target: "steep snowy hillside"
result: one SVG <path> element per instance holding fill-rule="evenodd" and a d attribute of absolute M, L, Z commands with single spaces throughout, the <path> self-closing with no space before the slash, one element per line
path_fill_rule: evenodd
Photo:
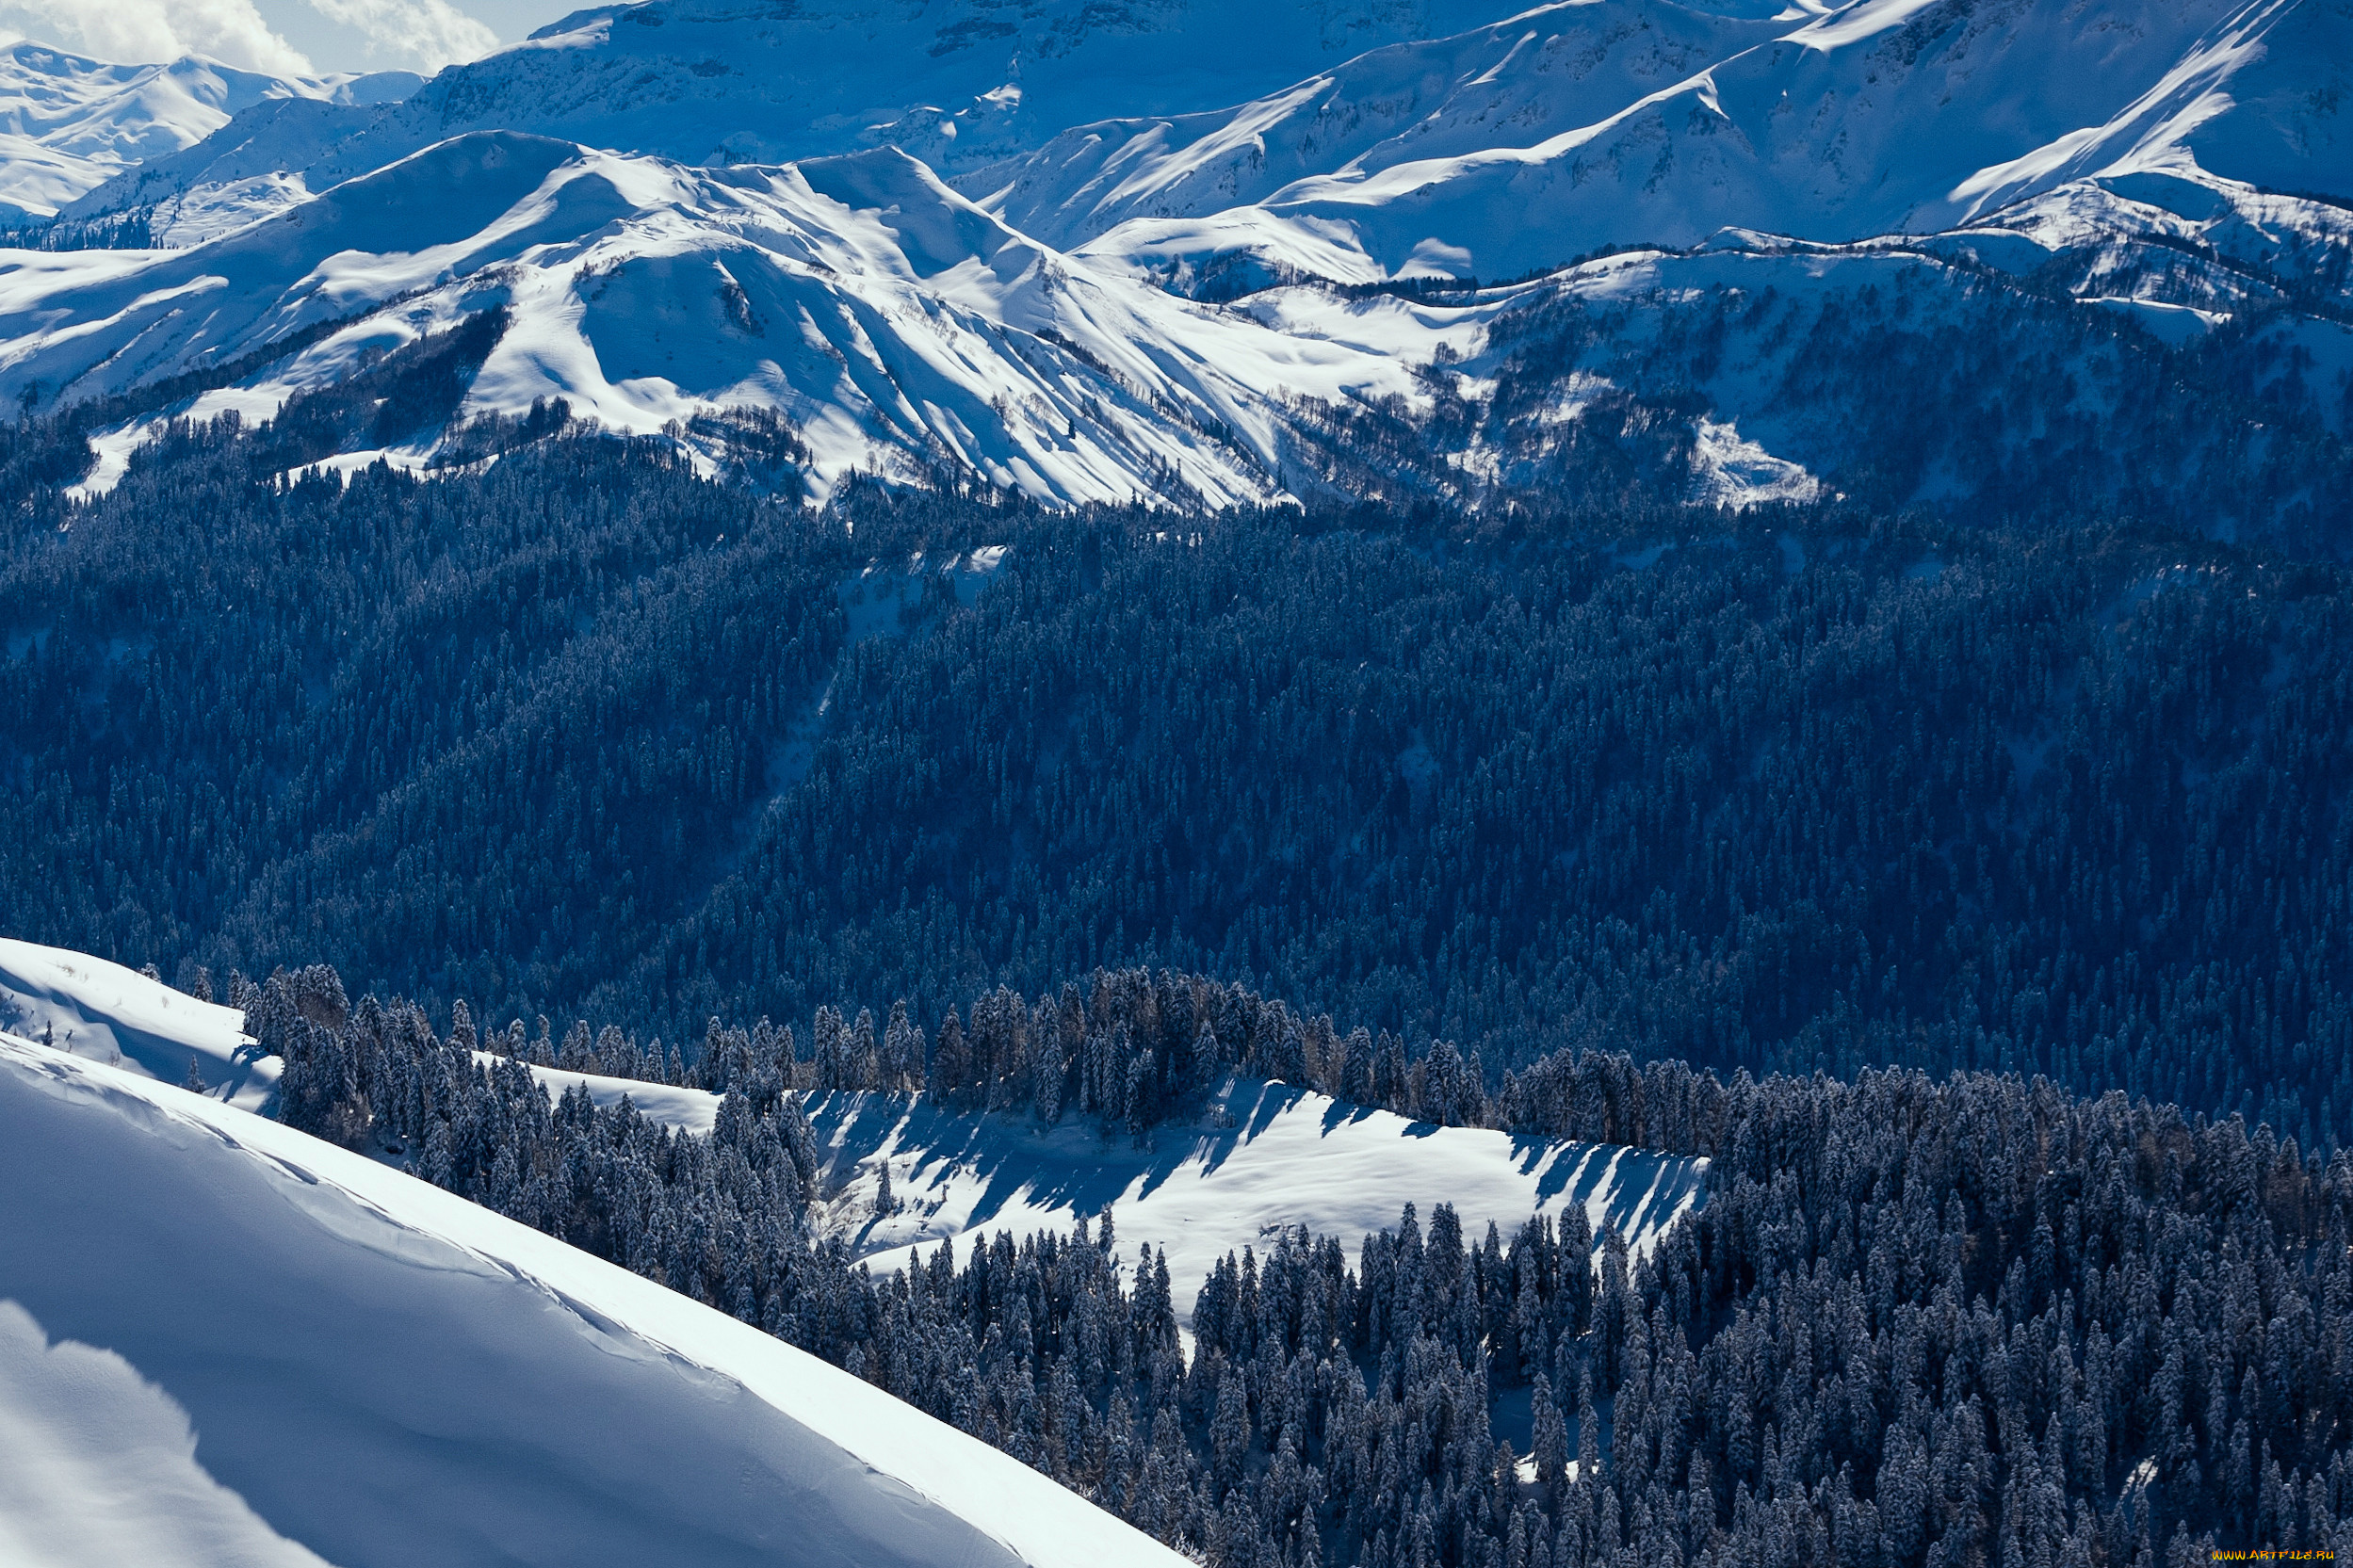
<path fill-rule="evenodd" d="M 405 73 L 287 79 L 235 69 L 208 59 L 188 57 L 167 64 L 123 65 L 102 63 L 29 40 L 0 47 L 0 222 L 16 223 L 51 215 L 130 168 L 195 145 L 247 109 L 270 101 L 298 100 L 349 106 L 391 102 L 415 89 L 421 79 Z M 157 223 L 168 230 L 171 218 L 165 214 Z"/>
<path fill-rule="evenodd" d="M 1029 1468 L 753 1328 L 412 1178 L 243 1111 L 24 1041 L 0 1040 L 0 1556 L 57 1563 L 540 1563 L 1173 1565 L 1184 1560 Z"/>
<path fill-rule="evenodd" d="M 946 170 L 993 160 L 1032 148 L 1067 125 L 1117 114 L 1199 109 L 1243 100 L 1381 44 L 1454 32 L 1511 12 L 1500 0 L 1338 0 L 1271 8 L 1236 0 L 1025 0 L 1018 7 L 981 0 L 907 7 L 852 0 L 746 5 L 734 0 L 648 0 L 574 12 L 508 51 L 446 70 L 405 104 L 316 113 L 265 106 L 187 156 L 93 196 L 92 207 L 111 211 L 235 186 L 268 165 L 320 189 L 461 132 L 513 129 L 694 163 L 775 162 L 893 144 Z"/>
<path fill-rule="evenodd" d="M 1491 1220 L 1507 1236 L 1529 1218 L 1582 1204 L 1593 1235 L 1615 1227 L 1639 1253 L 1700 1200 L 1708 1161 L 1612 1146 L 1532 1140 L 1497 1131 L 1432 1125 L 1278 1083 L 1233 1076 L 1221 1085 L 1199 1120 L 1156 1126 L 1144 1147 L 1078 1122 L 1045 1130 L 1030 1121 L 947 1115 L 924 1100 L 874 1093 L 814 1096 L 807 1106 L 839 1189 L 829 1207 L 834 1224 L 880 1268 L 897 1268 L 948 1237 L 1071 1230 L 1079 1220 L 1111 1206 L 1122 1245 L 1147 1243 L 1167 1256 L 1181 1317 L 1190 1318 L 1193 1290 L 1225 1253 L 1296 1226 L 1349 1243 L 1395 1224 L 1404 1204 L 1453 1204 L 1474 1239 Z M 893 1209 L 875 1213 L 886 1167 Z"/>
<path fill-rule="evenodd" d="M 512 323 L 473 381 L 468 410 L 519 412 L 550 395 L 617 430 L 653 431 L 706 410 L 749 404 L 781 409 L 802 429 L 821 482 L 855 467 L 912 477 L 939 463 L 1056 502 L 1193 493 L 1219 505 L 1273 494 L 1283 411 L 1272 394 L 1410 393 L 1411 370 L 1398 360 L 1274 333 L 1249 318 L 1071 264 L 956 196 L 917 161 L 891 151 L 777 168 L 703 170 L 510 133 L 457 137 L 211 244 L 181 252 L 19 253 L 0 264 L 0 395 L 49 404 L 118 393 L 329 333 L 194 410 L 231 408 L 266 419 L 287 395 L 351 376 L 378 354 L 480 311 L 504 306 Z"/>
<path fill-rule="evenodd" d="M 2353 154 L 2333 107 L 2347 90 L 2353 17 L 2318 0 L 2201 0 L 2177 7 L 2010 0 L 1989 5 L 1870 0 L 1744 22 L 1660 0 L 1554 5 L 1454 38 L 1392 46 L 1234 109 L 1079 126 L 1022 160 L 959 177 L 1014 225 L 1067 249 L 1140 220 L 1202 220 L 1249 206 L 1360 253 L 1374 275 L 1514 276 L 1614 244 L 1693 245 L 1728 225 L 1834 242 L 1948 228 L 2077 180 L 2166 171 L 2303 191 L 2353 192 Z"/>

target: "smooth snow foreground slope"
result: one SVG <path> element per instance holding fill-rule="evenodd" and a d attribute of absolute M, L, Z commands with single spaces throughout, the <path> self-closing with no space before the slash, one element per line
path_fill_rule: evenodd
<path fill-rule="evenodd" d="M 923 1097 L 855 1094 L 811 1095 L 806 1106 L 842 1189 L 832 1212 L 879 1268 L 895 1268 L 946 1237 L 1068 1229 L 1080 1218 L 1112 1206 L 1121 1247 L 1145 1242 L 1166 1253 L 1179 1317 L 1188 1321 L 1200 1282 L 1228 1251 L 1268 1242 L 1284 1227 L 1302 1225 L 1353 1246 L 1368 1234 L 1397 1225 L 1404 1204 L 1453 1203 L 1472 1241 L 1493 1221 L 1507 1235 L 1535 1213 L 1559 1219 L 1571 1204 L 1582 1205 L 1595 1235 L 1614 1226 L 1641 1253 L 1701 1199 L 1708 1161 L 1624 1147 L 1537 1140 L 1489 1130 L 1437 1126 L 1278 1083 L 1233 1076 L 1221 1086 L 1201 1121 L 1154 1127 L 1146 1147 L 1078 1120 L 1043 1131 L 1030 1121 L 944 1114 Z M 883 1164 L 888 1162 L 896 1213 L 871 1219 Z"/>
<path fill-rule="evenodd" d="M 0 1035 L 0 1554 L 68 1562 L 282 1562 L 636 1564 L 1175 1565 L 1180 1559 L 1021 1464 L 750 1327 L 423 1183 L 250 1114 L 106 1066 Z M 86 1509 L 119 1533 L 65 1528 Z"/>

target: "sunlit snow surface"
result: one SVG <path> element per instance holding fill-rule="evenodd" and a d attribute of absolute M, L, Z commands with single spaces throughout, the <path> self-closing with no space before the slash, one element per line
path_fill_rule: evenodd
<path fill-rule="evenodd" d="M 129 1483 L 147 1510 L 119 1524 L 185 1544 L 186 1555 L 111 1560 L 300 1562 L 302 1548 L 344 1568 L 420 1563 L 983 1565 L 1177 1564 L 1181 1560 L 1027 1467 L 745 1324 L 398 1172 L 238 1109 L 88 1059 L 0 1036 L 0 1472 L 20 1487 L 44 1472 L 92 1502 Z M 59 1380 L 79 1380 L 88 1397 L 60 1398 Z M 104 1474 L 97 1453 L 138 1473 Z"/>
<path fill-rule="evenodd" d="M 51 215 L 122 171 L 202 141 L 240 111 L 271 99 L 297 98 L 347 105 L 405 95 L 418 81 L 404 72 L 368 77 L 283 78 L 232 68 L 196 56 L 163 64 L 110 64 L 25 40 L 0 46 L 0 202 L 31 216 Z"/>
<path fill-rule="evenodd" d="M 1831 242 L 1945 229 L 2073 182 L 2165 172 L 2251 186 L 2343 192 L 2347 155 L 2329 110 L 2345 85 L 2343 8 L 2289 0 L 2185 0 L 2181 5 L 2018 4 L 1957 10 L 1915 0 L 1874 0 L 1786 10 L 1607 0 L 1536 7 L 1488 26 L 1376 50 L 1276 92 L 1233 106 L 1079 124 L 1027 156 L 959 179 L 1023 231 L 1067 249 L 1135 246 L 1167 246 L 1169 221 L 1206 223 L 1230 243 L 1256 223 L 1313 225 L 1312 240 L 1245 239 L 1243 249 L 1355 251 L 1376 275 L 1518 275 L 1604 245 L 1690 246 L 1732 224 Z"/>
<path fill-rule="evenodd" d="M 1580 1204 L 1595 1234 L 1615 1226 L 1641 1252 L 1701 1199 L 1707 1161 L 1620 1147 L 1522 1138 L 1498 1131 L 1436 1126 L 1278 1083 L 1229 1077 L 1199 1121 L 1161 1123 L 1142 1140 L 1103 1133 L 1083 1118 L 1044 1130 L 1031 1120 L 946 1116 L 924 1098 L 867 1094 L 811 1095 L 807 1105 L 840 1189 L 831 1220 L 882 1268 L 901 1267 L 911 1247 L 926 1254 L 941 1238 L 1070 1229 L 1079 1218 L 1113 1208 L 1118 1242 L 1130 1257 L 1140 1242 L 1166 1252 L 1179 1313 L 1188 1318 L 1201 1281 L 1221 1256 L 1248 1243 L 1264 1248 L 1284 1226 L 1338 1237 L 1352 1250 L 1368 1234 L 1397 1225 L 1404 1204 L 1453 1204 L 1473 1241 L 1492 1220 L 1505 1236 L 1536 1213 L 1558 1218 Z M 895 1213 L 872 1218 L 883 1161 L 888 1161 Z"/>
<path fill-rule="evenodd" d="M 73 951 L 0 938 L 0 1027 L 26 1038 L 42 1039 L 70 1054 L 119 1065 L 126 1071 L 180 1084 L 192 1061 L 216 1094 L 226 1086 L 233 1104 L 258 1109 L 276 1087 L 278 1059 L 257 1057 L 237 1010 L 197 1000 L 123 965 Z"/>
<path fill-rule="evenodd" d="M 533 1066 L 528 1069 L 553 1101 L 576 1087 L 585 1089 L 592 1104 L 604 1109 L 618 1107 L 625 1098 L 653 1123 L 701 1137 L 712 1131 L 722 1096 L 708 1091 L 549 1067 Z M 489 1052 L 477 1052 L 477 1061 L 487 1066 L 500 1059 Z"/>
<path fill-rule="evenodd" d="M 184 1409 L 115 1353 L 71 1341 L 50 1344 L 38 1322 L 14 1301 L 0 1301 L 0 1561 L 55 1568 L 316 1568 L 317 1556 L 274 1533 L 235 1493 L 219 1485 L 195 1459 L 196 1442 Z"/>
<path fill-rule="evenodd" d="M 2288 301 L 2279 279 L 2341 296 L 2353 219 L 2293 190 L 2344 191 L 2347 154 L 2323 105 L 2348 91 L 2345 12 L 2307 0 L 2198 0 L 2170 9 L 2040 0 L 1960 13 L 1903 0 L 1792 8 L 1614 0 L 1542 7 L 1436 39 L 1479 14 L 1452 3 L 1407 20 L 1380 6 L 1332 6 L 1239 64 L 1217 25 L 1232 0 L 1143 11 L 1048 8 L 1007 33 L 979 8 L 912 19 L 843 0 L 761 21 L 716 0 L 665 0 L 651 8 L 582 12 L 531 45 L 452 71 L 405 104 L 366 107 L 281 95 L 83 202 L 152 202 L 158 251 L 0 253 L 0 399 L 92 397 L 240 359 L 322 326 L 329 335 L 227 387 L 102 435 L 81 497 L 116 484 L 155 419 L 237 412 L 250 422 L 474 311 L 507 306 L 514 325 L 471 385 L 463 412 L 517 412 L 552 395 L 609 428 L 651 434 L 703 411 L 745 403 L 786 413 L 812 449 L 811 497 L 855 471 L 919 484 L 942 463 L 1053 505 L 1144 497 L 1230 506 L 1291 494 L 1314 462 L 1299 403 L 1427 407 L 1427 369 L 1443 349 L 1475 380 L 1488 330 L 1510 314 L 1565 299 L 1626 306 L 1615 350 L 1640 337 L 1651 304 L 1718 285 L 1816 296 L 1908 267 L 1951 302 L 1988 269 L 2025 279 L 2069 270 L 2078 298 L 2174 342 Z M 1740 384 L 1710 385 L 1698 500 L 1796 500 L 1836 457 L 1795 447 L 1767 365 Z M 1685 248 L 1610 257 L 1442 310 L 1268 284 L 1525 273 L 1628 243 Z M 1070 28 L 1013 84 L 988 65 L 1057 16 Z M 1470 481 L 1523 483 L 1482 432 L 1450 461 Z M 434 431 L 398 451 L 337 453 L 319 467 L 427 466 Z M 827 121 L 791 83 L 812 78 L 879 115 Z M 1289 58 L 1308 73 L 1222 107 L 1215 97 Z M 937 78 L 921 115 L 889 109 Z M 1057 127 L 1105 104 L 1130 117 Z M 812 158 L 878 137 L 893 147 Z"/>

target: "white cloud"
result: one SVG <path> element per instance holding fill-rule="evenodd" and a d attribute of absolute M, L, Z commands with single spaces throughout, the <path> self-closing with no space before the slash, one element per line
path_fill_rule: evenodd
<path fill-rule="evenodd" d="M 311 61 L 266 22 L 251 0 L 14 0 L 6 7 L 9 20 L 24 23 L 35 35 L 105 60 L 126 63 L 162 63 L 190 54 L 202 54 L 232 66 L 283 75 L 312 73 Z M 446 9 L 446 0 L 426 0 Z"/>
<path fill-rule="evenodd" d="M 365 34 L 370 55 L 383 57 L 385 62 L 417 66 L 430 73 L 451 62 L 474 59 L 497 48 L 499 40 L 490 27 L 455 8 L 447 0 L 308 0 L 313 8 L 331 20 Z"/>

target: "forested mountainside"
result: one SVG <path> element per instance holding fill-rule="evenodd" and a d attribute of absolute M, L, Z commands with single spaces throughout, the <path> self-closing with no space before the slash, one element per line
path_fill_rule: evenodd
<path fill-rule="evenodd" d="M 1720 514 L 1644 500 L 1463 516 L 1450 510 L 1050 513 L 981 497 L 857 489 L 817 513 L 697 477 L 670 446 L 558 435 L 442 477 L 273 478 L 307 427 L 291 416 L 258 431 L 184 428 L 95 505 L 34 498 L 5 542 L 0 883 L 23 935 L 173 972 L 332 961 L 361 989 L 467 1000 L 493 1017 L 592 1015 L 690 1043 L 706 1021 L 908 1001 L 919 1021 L 999 982 L 1034 994 L 1095 965 L 1151 962 L 1255 983 L 1310 1015 L 1478 1053 L 1491 1075 L 1567 1043 L 1719 1068 L 2014 1070 L 2261 1121 L 2312 1146 L 2342 1139 L 2348 1115 L 2348 584 L 2332 562 L 2083 515 L 1974 525 L 1832 501 Z M 386 419 L 433 380 L 389 381 L 338 417 Z M 728 435 L 754 462 L 784 437 L 751 426 Z"/>
<path fill-rule="evenodd" d="M 1438 1057 L 1384 1086 L 1442 1119 L 1501 1115 L 1535 1136 L 1560 1116 L 1615 1117 L 1616 1134 L 1708 1157 L 1709 1201 L 1635 1258 L 1615 1230 L 1592 1237 L 1581 1204 L 1517 1230 L 1468 1236 L 1448 1202 L 1362 1239 L 1284 1230 L 1195 1281 L 1172 1277 L 1165 1256 L 1118 1253 L 1113 1225 L 978 1241 L 961 1266 L 949 1245 L 879 1277 L 811 1233 L 821 1166 L 796 1087 L 928 1088 L 959 1106 L 1148 1130 L 1155 1062 L 1198 1011 L 1204 1058 L 1187 1068 L 1304 1071 L 1295 1020 L 1251 994 L 1162 975 L 1101 975 L 1030 1010 L 1003 994 L 946 1015 L 936 1036 L 820 1010 L 805 1057 L 790 1030 L 709 1028 L 691 1076 L 726 1093 L 708 1137 L 675 1132 L 576 1085 L 557 1099 L 525 1063 L 551 1056 L 546 1037 L 479 1035 L 462 1005 L 446 1038 L 411 1003 L 349 1000 L 333 970 L 318 965 L 240 990 L 261 1049 L 285 1060 L 284 1119 L 382 1157 L 810 1350 L 1028 1463 L 1168 1543 L 1219 1565 L 1342 1563 L 1566 1568 L 1630 1560 L 1723 1563 L 2184 1562 L 2251 1539 L 2286 1551 L 2353 1544 L 2352 1172 L 2261 1129 L 1987 1074 L 1720 1078 L 1583 1053 L 1547 1059 L 1500 1107 L 1439 1082 Z M 646 1046 L 582 1026 L 560 1049 L 567 1065 L 656 1072 Z"/>

